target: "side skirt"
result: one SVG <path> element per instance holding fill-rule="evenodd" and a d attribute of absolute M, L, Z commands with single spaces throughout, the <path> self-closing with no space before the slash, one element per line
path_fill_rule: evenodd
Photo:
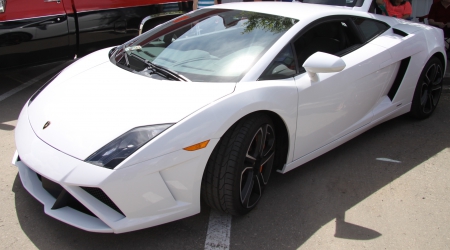
<path fill-rule="evenodd" d="M 303 164 L 312 160 L 337 147 L 354 138 L 359 135 L 376 126 L 384 122 L 401 115 L 409 112 L 411 108 L 411 102 L 391 112 L 352 132 L 332 142 L 312 152 L 284 166 L 282 170 L 277 171 L 283 174 L 293 169 L 298 167 Z"/>

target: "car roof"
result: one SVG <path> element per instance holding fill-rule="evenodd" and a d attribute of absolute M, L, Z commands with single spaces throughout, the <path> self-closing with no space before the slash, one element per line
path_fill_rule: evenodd
<path fill-rule="evenodd" d="M 345 14 L 350 15 L 367 16 L 367 13 L 359 11 L 352 10 L 346 7 L 338 6 L 327 5 L 313 4 L 297 2 L 236 2 L 234 3 L 229 3 L 216 5 L 208 7 L 207 8 L 233 9 L 263 13 L 287 17 L 302 20 L 302 19 L 319 18 L 324 16 Z"/>

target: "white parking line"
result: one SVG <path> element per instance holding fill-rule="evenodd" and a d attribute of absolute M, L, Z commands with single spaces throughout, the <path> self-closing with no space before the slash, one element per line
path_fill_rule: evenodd
<path fill-rule="evenodd" d="M 26 88 L 32 85 L 42 79 L 61 70 L 64 67 L 68 65 L 64 63 L 56 67 L 48 71 L 47 71 L 40 75 L 34 78 L 7 92 L 1 95 L 0 96 L 0 101 L 2 101 L 9 97 Z"/>
<path fill-rule="evenodd" d="M 387 158 L 376 158 L 376 160 L 390 162 L 397 163 L 401 163 L 401 161 L 399 161 Z"/>
<path fill-rule="evenodd" d="M 229 250 L 230 242 L 231 215 L 220 213 L 212 208 L 210 212 L 210 217 L 205 245 L 205 250 Z"/>

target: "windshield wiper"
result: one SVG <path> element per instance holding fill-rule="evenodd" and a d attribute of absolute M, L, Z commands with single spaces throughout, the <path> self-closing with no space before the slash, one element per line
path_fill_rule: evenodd
<path fill-rule="evenodd" d="M 150 67 L 148 69 L 153 71 L 151 72 L 159 75 L 167 79 L 172 79 L 180 81 L 191 82 L 190 80 L 182 75 L 175 72 L 165 67 L 158 65 L 155 64 L 135 54 L 131 53 L 127 55 L 129 55 L 143 62 Z M 123 53 L 127 54 L 126 52 Z"/>

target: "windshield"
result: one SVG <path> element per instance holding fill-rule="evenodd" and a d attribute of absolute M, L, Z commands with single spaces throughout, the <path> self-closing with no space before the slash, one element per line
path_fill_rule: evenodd
<path fill-rule="evenodd" d="M 125 69 L 157 79 L 163 78 L 161 74 L 154 74 L 155 66 L 169 70 L 191 81 L 204 82 L 238 82 L 255 62 L 290 28 L 298 21 L 291 18 L 237 10 L 203 9 L 177 18 L 153 29 L 133 40 L 119 47 L 111 58 L 112 62 Z"/>

